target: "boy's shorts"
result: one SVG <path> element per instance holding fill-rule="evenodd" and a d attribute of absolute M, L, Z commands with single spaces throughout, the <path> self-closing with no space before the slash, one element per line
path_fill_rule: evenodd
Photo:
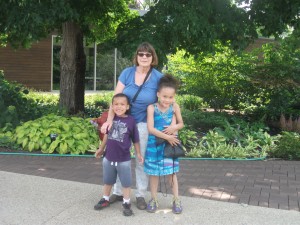
<path fill-rule="evenodd" d="M 103 180 L 104 184 L 112 185 L 116 183 L 117 176 L 119 176 L 120 182 L 121 180 L 122 187 L 126 188 L 131 187 L 132 180 L 131 171 L 131 160 L 122 162 L 114 162 L 107 160 L 105 156 L 103 159 Z"/>

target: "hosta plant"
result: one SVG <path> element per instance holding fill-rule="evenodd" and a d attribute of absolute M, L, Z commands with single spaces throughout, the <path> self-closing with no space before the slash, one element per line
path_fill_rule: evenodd
<path fill-rule="evenodd" d="M 69 153 L 74 154 L 82 154 L 91 149 L 95 149 L 99 142 L 98 135 L 94 127 L 90 122 L 90 119 L 85 119 L 78 117 L 64 117 L 51 114 L 33 121 L 29 121 L 16 128 L 15 133 L 14 141 L 18 144 L 25 150 L 30 151 L 30 152 L 40 150 L 44 153 L 52 153 L 56 152 L 60 154 L 65 154 Z"/>

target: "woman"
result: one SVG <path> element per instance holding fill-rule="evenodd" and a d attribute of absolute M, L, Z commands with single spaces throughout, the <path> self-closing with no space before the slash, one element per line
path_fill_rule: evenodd
<path fill-rule="evenodd" d="M 158 65 L 158 58 L 154 48 L 151 44 L 144 42 L 138 46 L 133 59 L 134 66 L 124 69 L 119 77 L 117 85 L 113 94 L 123 93 L 127 95 L 131 102 L 131 114 L 134 118 L 137 124 L 140 140 L 140 145 L 142 157 L 144 157 L 147 145 L 148 138 L 147 119 L 147 106 L 157 102 L 157 95 L 158 83 L 162 75 L 160 72 L 152 67 Z M 136 194 L 137 208 L 143 210 L 147 208 L 147 204 L 144 198 L 148 185 L 148 177 L 144 171 L 143 165 L 138 162 L 136 157 L 136 166 L 135 170 L 136 176 L 136 187 L 137 189 Z M 119 179 L 114 187 L 113 194 L 110 198 L 110 203 L 117 201 L 123 201 L 120 182 Z M 111 108 L 110 108 L 107 121 L 101 128 L 101 132 L 104 133 L 111 127 L 114 114 Z M 141 86 L 143 85 L 134 102 L 132 100 Z M 144 84 L 143 83 L 150 68 L 152 69 L 150 74 Z"/>

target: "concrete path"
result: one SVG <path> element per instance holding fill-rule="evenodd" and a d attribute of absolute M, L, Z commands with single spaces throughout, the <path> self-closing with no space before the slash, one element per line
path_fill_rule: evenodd
<path fill-rule="evenodd" d="M 0 152 L 0 225 L 47 224 L 169 224 L 238 224 L 242 225 L 249 224 L 300 224 L 299 204 L 300 198 L 300 161 L 269 160 L 265 161 L 231 161 L 199 160 L 180 160 L 179 185 L 179 190 L 184 208 L 184 214 L 175 216 L 171 211 L 171 201 L 170 188 L 165 188 L 164 179 L 161 178 L 160 210 L 154 214 L 150 214 L 145 211 L 138 210 L 135 205 L 134 190 L 132 196 L 133 209 L 135 216 L 129 218 L 123 217 L 121 204 L 117 203 L 102 211 L 94 211 L 93 206 L 100 199 L 102 187 L 102 160 L 98 160 L 92 157 L 64 157 L 42 156 L 6 155 Z M 149 192 L 145 199 L 150 200 Z M 132 159 L 132 167 L 136 163 Z"/>
<path fill-rule="evenodd" d="M 234 224 L 245 225 L 295 224 L 299 224 L 300 216 L 298 212 L 290 210 L 284 210 L 230 203 L 190 197 L 182 197 L 182 201 L 184 208 L 184 212 L 180 215 L 174 215 L 171 211 L 169 203 L 171 196 L 165 197 L 159 195 L 160 209 L 157 213 L 152 214 L 137 209 L 133 206 L 135 215 L 131 217 L 125 217 L 122 215 L 121 204 L 117 203 L 113 204 L 108 208 L 101 211 L 95 211 L 92 206 L 97 202 L 100 191 L 102 187 L 99 185 L 48 178 L 0 171 L 0 225 L 7 225 L 18 224 L 23 225 L 51 225 L 64 224 L 81 225 L 85 224 L 90 225 L 97 224 L 148 225 L 188 224 L 186 225 L 201 224 L 230 225 Z"/>

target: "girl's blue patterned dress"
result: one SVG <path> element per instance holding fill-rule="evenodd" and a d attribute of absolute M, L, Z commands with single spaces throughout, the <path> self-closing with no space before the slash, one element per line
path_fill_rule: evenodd
<path fill-rule="evenodd" d="M 179 172 L 179 165 L 178 158 L 175 159 L 171 158 L 164 158 L 163 153 L 165 145 L 164 143 L 159 145 L 156 144 L 156 138 L 153 134 L 149 134 L 147 147 L 145 155 L 144 170 L 146 174 L 156 176 L 160 176 L 167 175 Z M 158 130 L 163 131 L 164 127 L 170 125 L 172 121 L 173 114 L 174 114 L 173 110 L 173 106 L 172 104 L 166 112 L 161 112 L 158 108 L 156 102 L 154 105 L 154 127 Z"/>

